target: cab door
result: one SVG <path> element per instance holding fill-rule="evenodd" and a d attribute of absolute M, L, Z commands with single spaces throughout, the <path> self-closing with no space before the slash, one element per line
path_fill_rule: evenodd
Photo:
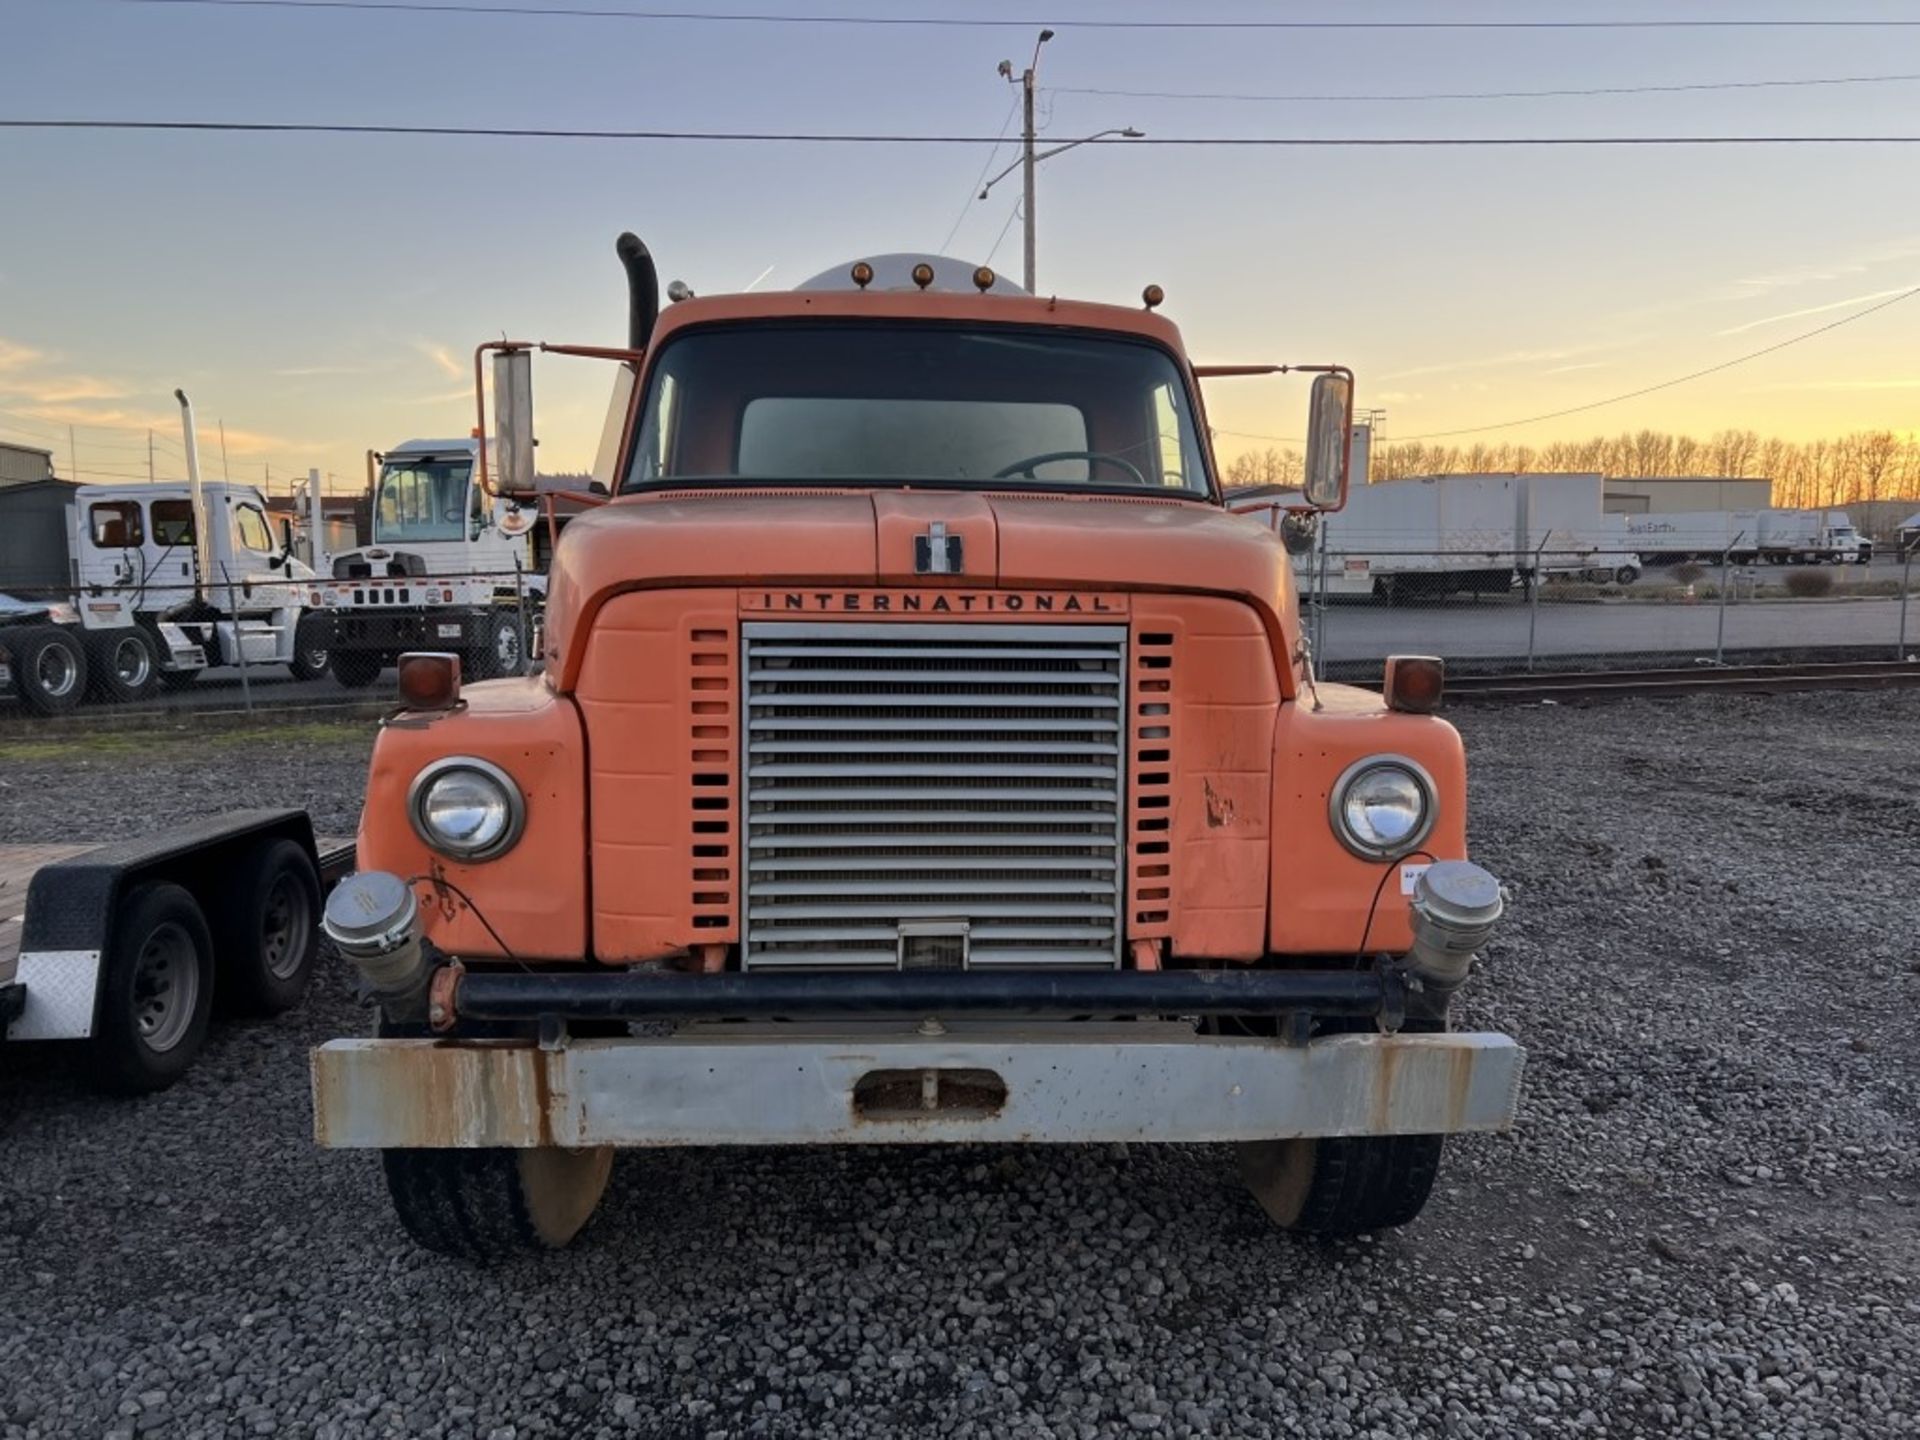
<path fill-rule="evenodd" d="M 144 550 L 148 568 L 147 603 L 143 608 L 164 609 L 188 598 L 193 591 L 195 562 L 195 525 L 193 505 L 189 499 L 177 496 L 152 499 L 146 502 L 146 539 Z"/>

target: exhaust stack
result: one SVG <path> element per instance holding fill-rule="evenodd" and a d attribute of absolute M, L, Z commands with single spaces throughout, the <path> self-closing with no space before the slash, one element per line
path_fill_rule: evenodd
<path fill-rule="evenodd" d="M 631 232 L 623 232 L 616 241 L 616 251 L 627 275 L 629 294 L 629 325 L 628 348 L 638 351 L 646 348 L 658 318 L 660 298 L 657 270 L 647 245 Z"/>
<path fill-rule="evenodd" d="M 188 476 L 195 537 L 194 549 L 195 565 L 194 600 L 204 602 L 212 585 L 212 539 L 214 528 L 205 500 L 200 471 L 195 420 L 191 402 L 184 390 L 176 388 L 175 395 L 182 412 L 183 438 Z"/>
<path fill-rule="evenodd" d="M 342 954 L 355 966 L 389 1022 L 421 1024 L 429 1018 L 429 987 L 433 968 L 425 955 L 417 922 L 417 905 L 411 890 L 400 878 L 386 871 L 354 873 L 340 882 L 329 897 L 322 917 L 322 928 Z"/>
<path fill-rule="evenodd" d="M 1428 866 L 1417 882 L 1412 907 L 1413 944 L 1407 955 L 1409 966 L 1425 988 L 1447 995 L 1466 980 L 1473 956 L 1485 944 L 1505 910 L 1498 880 L 1484 868 L 1466 861 L 1441 861 Z"/>

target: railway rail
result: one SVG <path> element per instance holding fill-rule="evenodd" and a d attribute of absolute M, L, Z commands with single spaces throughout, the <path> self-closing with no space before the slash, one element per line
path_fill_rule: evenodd
<path fill-rule="evenodd" d="M 1809 690 L 1920 687 L 1920 662 L 1908 660 L 1857 660 L 1829 662 L 1731 666 L 1705 664 L 1653 669 L 1448 676 L 1445 693 L 1450 701 L 1475 703 L 1560 701 L 1738 692 L 1767 694 Z"/>

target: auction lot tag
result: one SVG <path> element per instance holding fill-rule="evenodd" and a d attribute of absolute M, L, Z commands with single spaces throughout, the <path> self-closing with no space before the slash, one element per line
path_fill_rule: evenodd
<path fill-rule="evenodd" d="M 1419 876 L 1429 868 L 1428 863 L 1411 863 L 1400 866 L 1400 891 L 1403 896 L 1410 896 L 1414 894 Z"/>

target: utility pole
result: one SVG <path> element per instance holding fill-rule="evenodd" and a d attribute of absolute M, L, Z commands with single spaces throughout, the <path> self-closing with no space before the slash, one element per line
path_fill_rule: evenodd
<path fill-rule="evenodd" d="M 69 454 L 70 468 L 74 480 L 77 484 L 80 477 L 77 462 L 77 447 L 75 439 L 75 427 L 70 423 L 69 428 Z"/>
<path fill-rule="evenodd" d="M 1023 286 L 1031 294 L 1036 294 L 1036 202 L 1035 107 L 1037 65 L 1041 47 L 1054 36 L 1052 29 L 1042 29 L 1039 34 L 1032 61 L 1022 74 L 1023 132 Z"/>
<path fill-rule="evenodd" d="M 1023 175 L 1023 285 L 1028 293 L 1037 294 L 1036 277 L 1036 172 L 1038 163 L 1073 148 L 1112 136 L 1132 139 L 1143 138 L 1144 133 L 1132 127 L 1113 128 L 1036 153 L 1035 109 L 1037 69 L 1041 46 L 1054 38 L 1054 30 L 1042 29 L 1039 33 L 1032 60 L 1019 79 L 1022 90 L 1023 122 L 1021 158 L 987 181 L 977 197 L 983 201 L 995 185 L 1019 166 Z M 1002 60 L 997 72 L 1009 81 L 1014 78 L 1011 61 Z"/>

